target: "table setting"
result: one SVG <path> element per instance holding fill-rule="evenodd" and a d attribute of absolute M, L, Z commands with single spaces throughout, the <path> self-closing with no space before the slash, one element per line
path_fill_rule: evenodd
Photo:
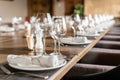
<path fill-rule="evenodd" d="M 68 64 L 71 63 L 75 59 L 74 56 L 78 58 L 79 57 L 79 53 L 82 52 L 84 53 L 84 48 L 88 51 L 88 47 L 86 46 L 91 46 L 88 44 L 90 44 L 96 39 L 90 39 L 87 37 L 91 34 L 95 34 L 95 36 L 99 36 L 98 32 L 95 29 L 95 25 L 94 21 L 90 23 L 91 17 L 88 17 L 89 19 L 85 21 L 86 20 L 81 19 L 78 15 L 73 19 L 71 19 L 67 21 L 64 16 L 55 16 L 51 17 L 48 13 L 46 17 L 45 15 L 47 14 L 41 13 L 40 13 L 36 16 L 32 17 L 30 21 L 31 22 L 24 22 L 25 32 L 23 40 L 27 42 L 24 44 L 27 49 L 23 51 L 25 51 L 25 53 L 30 52 L 30 54 L 15 54 L 9 53 L 6 58 L 6 62 L 0 64 L 0 75 L 1 79 L 6 80 L 43 80 L 51 78 L 51 77 L 54 78 L 53 75 L 57 73 L 61 75 L 56 75 L 58 76 L 62 75 L 63 76 L 65 74 L 61 74 L 63 70 L 61 69 L 67 70 L 67 66 L 69 68 L 70 65 L 74 65 L 74 63 L 72 64 Z M 72 36 L 67 36 L 68 25 L 65 23 L 68 22 L 71 27 L 71 28 L 73 31 Z M 23 48 L 22 47 L 20 51 L 19 50 L 15 50 L 14 51 L 15 47 L 12 52 L 21 53 Z M 50 43 L 49 45 L 47 40 L 49 36 L 52 42 L 51 45 Z M 20 42 L 15 41 L 11 42 L 14 43 L 18 44 Z M 9 48 L 9 50 L 12 50 L 12 48 Z M 89 21 L 88 24 L 87 23 L 86 25 L 87 21 Z M 111 25 L 109 24 L 105 23 L 107 24 L 105 25 Z M 83 47 L 78 47 L 82 45 Z M 44 17 L 41 15 L 44 14 Z M 92 19 L 94 19 L 93 16 Z M 68 21 L 72 20 L 71 21 L 71 22 Z M 86 35 L 81 35 L 84 34 Z M 20 39 L 22 38 L 17 38 Z M 12 47 L 11 43 L 10 44 Z M 64 44 L 66 45 L 61 45 Z"/>

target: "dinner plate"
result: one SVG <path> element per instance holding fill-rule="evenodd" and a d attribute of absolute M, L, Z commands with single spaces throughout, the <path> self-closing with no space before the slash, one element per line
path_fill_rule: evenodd
<path fill-rule="evenodd" d="M 76 45 L 81 45 L 88 44 L 92 42 L 91 40 L 88 40 L 84 42 L 79 42 L 79 38 L 76 39 L 78 40 L 72 40 L 75 38 L 71 37 L 66 37 L 68 38 L 62 38 L 61 41 L 63 44 Z"/>
<path fill-rule="evenodd" d="M 101 34 L 78 34 L 78 35 L 91 37 L 96 37 L 100 35 Z"/>
<path fill-rule="evenodd" d="M 19 65 L 15 64 L 12 64 L 8 63 L 10 67 L 11 66 L 13 68 L 21 70 L 32 71 L 36 71 L 49 70 L 56 69 L 61 67 L 65 65 L 67 62 L 65 59 L 61 59 L 59 62 L 59 65 L 58 66 L 50 67 L 42 67 L 38 65 L 24 66 Z"/>

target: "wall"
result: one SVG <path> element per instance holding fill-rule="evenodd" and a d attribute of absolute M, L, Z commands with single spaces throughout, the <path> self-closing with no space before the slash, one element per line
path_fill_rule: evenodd
<path fill-rule="evenodd" d="M 116 17 L 120 17 L 120 0 L 85 0 L 84 5 L 85 3 L 85 9 L 84 7 L 85 13 L 85 15 L 92 14 L 100 13 L 101 14 L 111 14 L 115 16 Z"/>
<path fill-rule="evenodd" d="M 0 16 L 2 16 L 3 20 L 3 22 L 11 22 L 12 18 L 12 17 L 16 16 L 20 16 L 24 18 L 27 16 L 27 0 L 19 0 L 9 1 L 5 0 L 7 1 L 1 0 L 0 3 Z"/>

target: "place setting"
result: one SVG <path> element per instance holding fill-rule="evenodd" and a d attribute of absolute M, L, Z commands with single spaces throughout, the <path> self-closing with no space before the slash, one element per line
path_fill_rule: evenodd
<path fill-rule="evenodd" d="M 53 55 L 49 56 L 51 55 L 45 55 L 37 57 L 39 56 L 29 56 L 25 55 L 27 56 L 23 55 L 8 55 L 7 59 L 9 66 L 10 66 L 16 69 L 30 71 L 37 71 L 50 70 L 62 67 L 63 66 L 67 63 L 65 59 L 61 59 L 58 55 Z"/>
<path fill-rule="evenodd" d="M 49 19 L 45 17 L 46 18 L 41 17 L 43 18 L 42 20 L 44 21 L 39 21 L 34 23 L 34 24 L 31 25 L 30 23 L 26 23 L 27 30 L 25 34 L 26 36 L 26 40 L 28 49 L 32 51 L 32 55 L 17 55 L 9 54 L 7 57 L 7 61 L 9 66 L 16 69 L 28 71 L 38 71 L 51 70 L 56 69 L 62 67 L 67 64 L 67 61 L 61 53 L 60 50 L 60 45 L 59 41 L 60 37 L 59 38 L 60 34 L 60 32 L 58 35 L 58 31 L 62 30 L 60 28 L 61 26 L 59 25 L 64 25 L 60 22 L 63 20 L 63 18 L 58 19 L 61 20 L 59 23 L 59 21 L 53 24 L 51 26 L 50 30 L 46 28 L 48 28 L 50 27 L 47 25 L 45 25 L 49 23 L 48 22 L 46 19 Z M 48 34 L 53 38 L 54 42 L 54 51 L 51 53 L 47 53 L 46 50 L 46 37 Z M 31 27 L 34 27 L 34 32 L 31 32 Z M 58 42 L 58 51 L 56 48 L 57 46 L 56 45 Z M 56 31 L 56 27 L 60 27 L 57 29 Z M 55 20 L 57 21 L 57 19 Z M 47 27 L 45 26 L 48 26 L 48 27 Z M 32 26 L 33 25 L 35 26 Z M 47 31 L 44 31 L 45 30 Z"/>
<path fill-rule="evenodd" d="M 83 25 L 82 27 L 83 23 L 82 22 L 81 24 L 82 20 L 78 15 L 73 15 L 75 16 L 71 15 L 69 20 L 67 22 L 70 24 L 66 25 L 69 27 L 70 25 L 73 32 L 73 35 L 71 36 L 69 36 L 61 38 L 60 42 L 61 40 L 61 43 L 69 45 L 86 45 L 92 42 L 92 40 L 89 40 L 85 34 L 85 32 L 83 28 L 82 29 Z M 83 34 L 85 35 L 82 35 Z"/>
<path fill-rule="evenodd" d="M 59 37 L 58 34 L 54 33 L 54 29 L 52 28 L 56 27 L 54 23 L 54 25 L 52 24 L 50 29 L 45 29 L 50 27 L 45 27 L 47 26 L 42 24 L 44 23 L 43 22 L 39 23 L 40 22 L 36 22 L 34 25 L 34 26 L 29 23 L 26 23 L 26 27 L 29 27 L 26 29 L 25 36 L 28 50 L 27 48 L 27 50 L 31 53 L 29 54 L 18 54 L 20 55 L 14 54 L 10 54 L 7 56 L 6 63 L 0 65 L 1 71 L 0 70 L 1 75 L 6 76 L 4 77 L 9 77 L 9 79 L 13 79 L 17 77 L 18 78 L 28 78 L 34 80 L 43 79 L 43 80 L 48 78 L 60 68 L 64 67 L 67 63 L 68 63 L 66 58 L 64 57 L 60 51 L 60 49 L 59 42 L 55 43 L 55 39 L 57 41 L 59 41 Z M 49 53 L 46 52 L 46 38 L 48 34 L 51 36 L 54 42 L 54 46 L 53 52 Z M 61 26 L 62 24 L 61 22 L 61 24 L 57 22 L 56 25 L 60 24 Z M 31 27 L 34 28 L 34 31 L 30 31 L 32 30 Z M 56 44 L 59 46 L 55 46 Z M 46 22 L 44 24 L 46 24 L 47 20 Z M 7 70 L 7 74 L 6 72 Z M 47 31 L 44 31 L 45 30 Z"/>

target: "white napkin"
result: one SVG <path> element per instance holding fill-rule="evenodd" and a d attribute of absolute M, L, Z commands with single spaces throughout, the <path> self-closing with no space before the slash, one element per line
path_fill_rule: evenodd
<path fill-rule="evenodd" d="M 7 26 L 9 25 L 4 25 L 0 26 L 0 31 L 3 32 L 11 32 L 16 30 L 12 27 Z"/>
<path fill-rule="evenodd" d="M 98 34 L 97 30 L 96 29 L 96 28 L 89 26 L 86 28 L 85 29 L 86 34 L 91 34 L 89 35 Z"/>
<path fill-rule="evenodd" d="M 60 65 L 59 64 L 59 59 L 57 55 L 49 55 L 39 56 L 35 56 L 21 55 L 14 55 L 10 54 L 12 55 L 8 55 L 7 58 L 8 63 L 11 64 L 16 65 L 22 67 L 52 67 Z"/>
<path fill-rule="evenodd" d="M 77 37 L 73 40 L 76 42 L 80 43 L 84 42 L 83 43 L 88 41 L 87 37 Z"/>
<path fill-rule="evenodd" d="M 59 64 L 59 60 L 58 55 L 44 55 L 40 57 L 39 58 L 39 59 L 41 66 L 50 67 L 58 66 Z"/>
<path fill-rule="evenodd" d="M 16 65 L 21 67 L 40 67 L 40 65 L 38 65 L 40 63 L 37 60 L 33 60 L 33 57 L 32 56 L 27 56 L 27 55 L 12 55 L 12 54 L 7 56 L 7 60 L 9 64 Z M 35 58 L 34 59 L 35 59 Z"/>

